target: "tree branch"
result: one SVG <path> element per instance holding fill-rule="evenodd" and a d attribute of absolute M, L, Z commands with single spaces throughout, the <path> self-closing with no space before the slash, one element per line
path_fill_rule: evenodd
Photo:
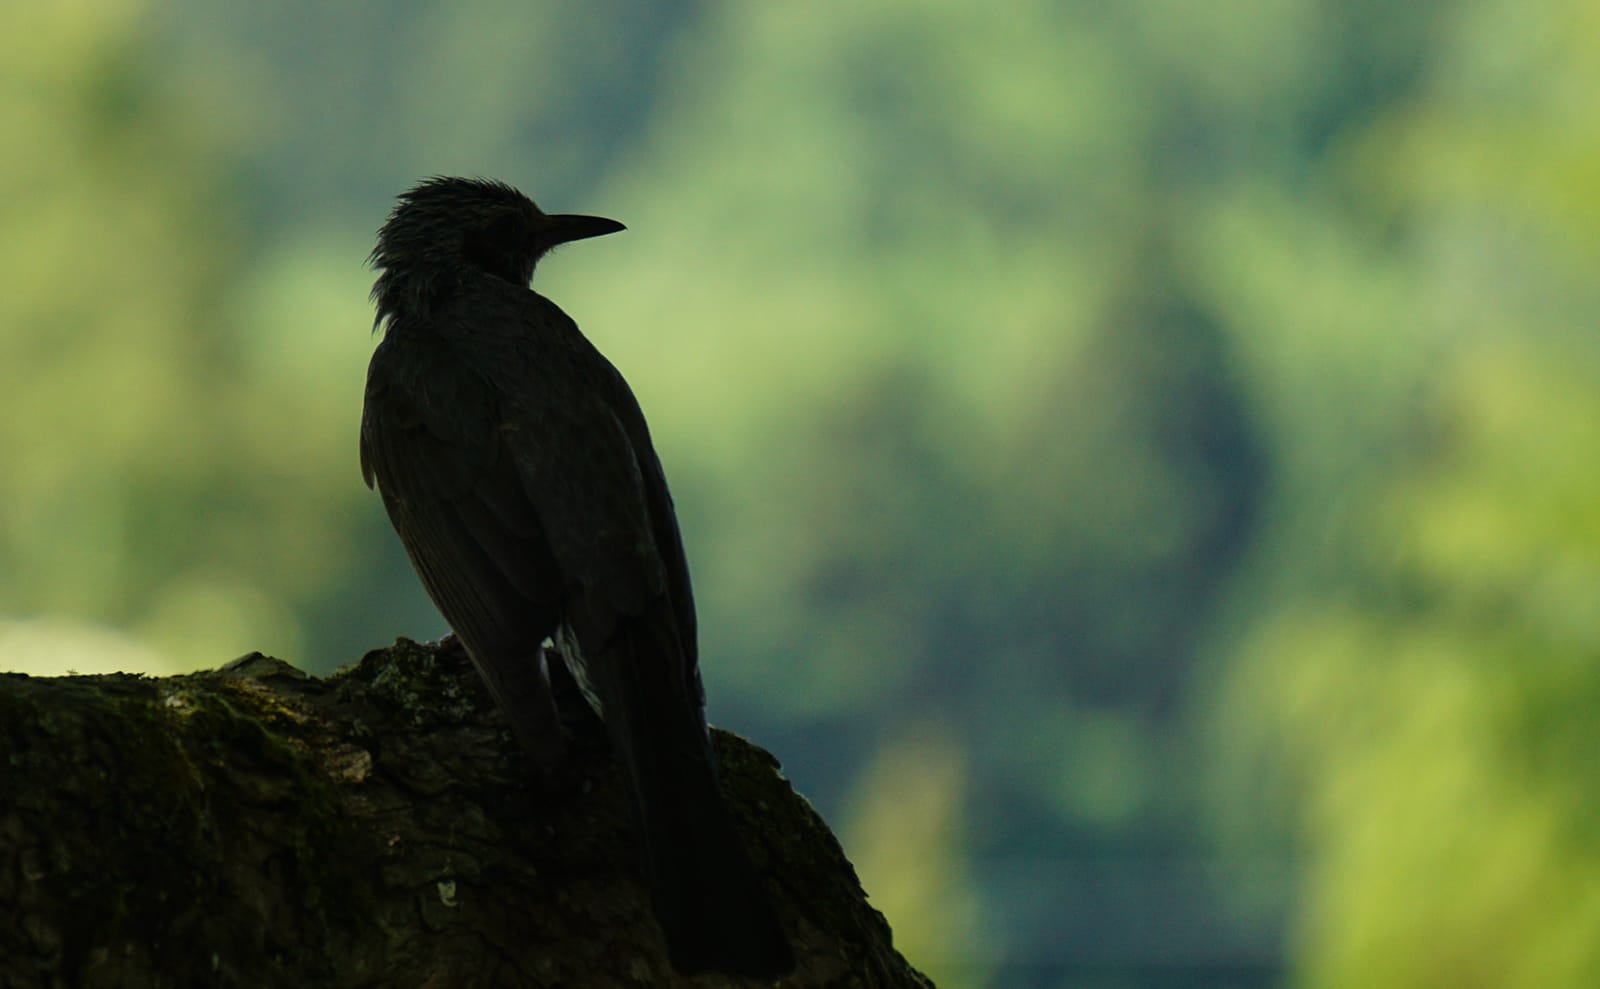
<path fill-rule="evenodd" d="M 638 874 L 627 808 L 600 726 L 567 682 L 558 682 L 571 745 L 559 777 L 539 780 L 463 658 L 454 653 L 402 640 L 323 680 L 256 653 L 214 672 L 160 679 L 126 675 L 54 678 L 0 677 L 0 985 L 11 987 L 544 986 L 735 985 L 716 977 L 681 980 L 669 967 Z M 756 864 L 767 874 L 800 963 L 784 986 L 931 987 L 893 950 L 886 921 L 867 904 L 853 870 L 827 826 L 778 774 L 772 756 L 734 735 L 713 731 L 724 788 Z"/>

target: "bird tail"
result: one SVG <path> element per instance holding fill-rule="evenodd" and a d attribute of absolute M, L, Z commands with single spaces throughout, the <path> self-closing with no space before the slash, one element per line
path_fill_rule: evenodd
<path fill-rule="evenodd" d="M 673 967 L 685 974 L 709 971 L 771 980 L 793 969 L 793 954 L 761 880 L 749 859 L 718 785 L 692 666 L 685 662 L 669 610 L 663 606 L 655 614 L 623 619 L 604 656 L 586 655 L 584 663 L 602 702 L 606 724 L 632 796 L 643 847 L 644 869 L 654 912 L 663 931 Z"/>

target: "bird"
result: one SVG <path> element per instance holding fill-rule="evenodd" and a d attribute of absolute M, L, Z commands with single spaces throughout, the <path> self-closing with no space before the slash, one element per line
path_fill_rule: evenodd
<path fill-rule="evenodd" d="M 552 639 L 591 707 L 601 716 L 628 792 L 650 902 L 675 970 L 773 979 L 793 969 L 792 948 L 724 801 L 709 740 L 689 570 L 671 496 L 642 411 L 625 379 L 557 305 L 530 286 L 537 263 L 558 245 L 622 231 L 623 224 L 603 217 L 546 213 L 514 187 L 493 179 L 434 176 L 401 194 L 379 231 L 369 262 L 378 275 L 371 292 L 381 339 L 370 360 L 359 434 L 363 480 L 376 490 L 423 586 L 459 640 L 522 744 L 546 772 L 561 764 L 562 734 L 543 643 Z"/>

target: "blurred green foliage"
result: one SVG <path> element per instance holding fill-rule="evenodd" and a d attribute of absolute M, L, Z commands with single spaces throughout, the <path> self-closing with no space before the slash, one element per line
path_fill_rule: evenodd
<path fill-rule="evenodd" d="M 442 632 L 353 462 L 370 318 L 362 260 L 392 195 L 425 173 L 489 174 L 515 182 L 551 208 L 617 215 L 631 231 L 551 259 L 538 278 L 634 382 L 672 479 L 697 581 L 712 715 L 767 744 L 837 825 L 909 954 L 945 986 L 1591 986 L 1600 983 L 1600 863 L 1593 851 L 1600 688 L 1600 336 L 1600 11 L 1582 0 L 1133 2 L 715 4 L 230 4 L 112 0 L 55 6 L 26 0 L 0 14 L 0 662 L 36 671 L 209 666 L 258 648 L 324 672 L 397 635 Z"/>

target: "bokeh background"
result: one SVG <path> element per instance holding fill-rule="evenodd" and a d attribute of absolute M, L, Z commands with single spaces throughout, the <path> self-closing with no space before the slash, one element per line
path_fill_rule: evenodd
<path fill-rule="evenodd" d="M 634 383 L 674 485 L 700 598 L 711 718 L 766 744 L 835 826 L 907 955 L 948 989 L 967 987 L 1539 987 L 1600 986 L 1600 6 L 1589 0 L 1130 0 L 400 3 L 12 0 L 0 6 L 0 665 L 35 672 L 198 669 L 258 648 L 325 673 L 396 637 L 442 633 L 356 465 L 356 433 L 371 321 L 364 256 L 394 194 L 427 173 L 487 174 L 516 183 L 550 209 L 611 214 L 630 232 L 560 252 L 538 278 Z"/>

